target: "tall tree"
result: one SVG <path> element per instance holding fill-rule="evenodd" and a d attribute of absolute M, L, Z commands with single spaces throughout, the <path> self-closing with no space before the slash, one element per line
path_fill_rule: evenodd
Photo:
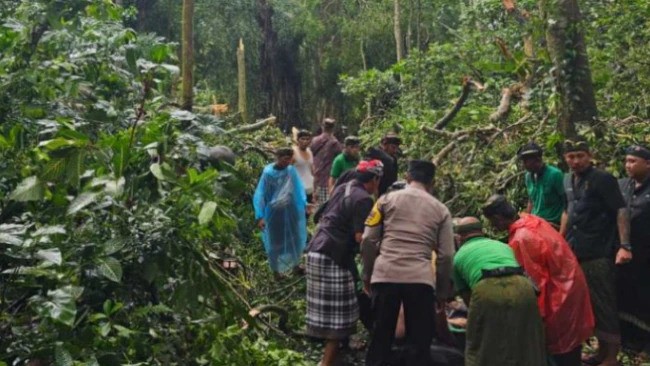
<path fill-rule="evenodd" d="M 248 119 L 247 114 L 246 81 L 246 73 L 245 54 L 245 50 L 243 41 L 240 37 L 239 44 L 237 51 L 238 79 L 238 107 L 243 123 L 247 123 Z"/>
<path fill-rule="evenodd" d="M 403 42 L 401 28 L 401 15 L 400 0 L 394 0 L 394 34 L 396 45 L 396 57 L 398 63 L 403 59 Z"/>
<path fill-rule="evenodd" d="M 546 26 L 546 37 L 548 51 L 555 67 L 555 82 L 560 98 L 558 108 L 558 128 L 566 137 L 576 136 L 575 124 L 580 123 L 594 123 L 598 113 L 587 52 L 584 37 L 581 14 L 577 0 L 540 0 L 541 7 Z"/>
<path fill-rule="evenodd" d="M 182 25 L 182 98 L 181 107 L 185 110 L 191 111 L 193 104 L 193 41 L 193 26 L 194 4 L 194 0 L 183 0 Z"/>

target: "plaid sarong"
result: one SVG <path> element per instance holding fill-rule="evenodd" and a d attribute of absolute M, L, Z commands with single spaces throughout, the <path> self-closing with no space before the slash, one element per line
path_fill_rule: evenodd
<path fill-rule="evenodd" d="M 315 189 L 314 193 L 316 196 L 316 208 L 320 207 L 320 206 L 328 200 L 329 196 L 327 187 L 323 187 L 317 186 Z"/>
<path fill-rule="evenodd" d="M 344 339 L 353 334 L 356 328 L 356 323 L 359 318 L 359 311 L 355 289 L 355 284 L 353 276 L 350 271 L 342 268 L 326 255 L 314 252 L 308 252 L 306 268 L 307 288 L 307 314 L 306 319 L 307 329 L 306 333 L 310 336 L 323 339 Z"/>

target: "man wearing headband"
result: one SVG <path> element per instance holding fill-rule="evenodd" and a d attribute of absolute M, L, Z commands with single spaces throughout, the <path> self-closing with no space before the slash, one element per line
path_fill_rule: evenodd
<path fill-rule="evenodd" d="M 297 171 L 300 177 L 306 192 L 308 205 L 313 203 L 314 179 L 313 173 L 314 169 L 314 165 L 313 156 L 309 146 L 311 142 L 311 132 L 304 130 L 300 130 L 297 134 L 297 143 L 294 147 L 293 164 Z"/>
<path fill-rule="evenodd" d="M 380 160 L 360 161 L 356 168 L 356 178 L 346 183 L 338 186 L 334 189 L 318 223 L 317 229 L 307 248 L 306 276 L 307 280 L 307 334 L 316 338 L 324 339 L 326 343 L 321 365 L 330 366 L 335 364 L 340 343 L 354 333 L 359 314 L 356 290 L 356 284 L 359 278 L 355 261 L 355 257 L 358 252 L 364 228 L 364 223 L 373 205 L 372 195 L 376 193 L 384 169 Z"/>
<path fill-rule="evenodd" d="M 617 311 L 614 264 L 623 264 L 631 260 L 629 233 L 629 222 L 625 202 L 620 191 L 617 180 L 609 173 L 592 167 L 592 156 L 588 144 L 582 140 L 574 141 L 566 140 L 564 147 L 564 158 L 572 172 L 565 177 L 564 185 L 567 198 L 567 208 L 563 214 L 560 233 L 565 234 L 566 239 L 582 267 L 589 289 L 595 320 L 595 334 L 598 339 L 599 348 L 596 356 L 583 359 L 584 363 L 596 365 L 609 366 L 618 365 L 617 356 L 620 346 L 620 329 Z M 611 258 L 614 248 L 618 248 L 615 261 Z"/>
<path fill-rule="evenodd" d="M 343 173 L 356 167 L 359 161 L 360 141 L 358 137 L 354 136 L 347 136 L 344 141 L 344 147 L 343 152 L 338 155 L 333 161 L 328 184 L 329 190 L 331 192 L 335 185 L 336 181 Z"/>
<path fill-rule="evenodd" d="M 495 229 L 509 232 L 509 245 L 514 252 L 516 258 L 533 281 L 539 286 L 540 294 L 536 300 L 545 326 L 546 344 L 548 352 L 553 358 L 556 366 L 581 366 L 581 344 L 592 335 L 594 327 L 594 318 L 590 301 L 589 292 L 584 275 L 574 255 L 563 237 L 546 221 L 534 215 L 523 213 L 519 215 L 512 205 L 501 195 L 492 195 L 483 206 L 483 213 Z"/>
<path fill-rule="evenodd" d="M 559 228 L 562 214 L 565 207 L 566 201 L 563 184 L 564 175 L 562 171 L 556 167 L 551 165 L 545 164 L 543 160 L 543 152 L 540 146 L 532 142 L 523 146 L 518 150 L 517 155 L 521 161 L 526 172 L 525 177 L 525 183 L 529 199 L 526 212 L 531 213 L 546 220 Z"/>
<path fill-rule="evenodd" d="M 329 189 L 328 184 L 332 163 L 335 157 L 341 152 L 342 148 L 340 143 L 334 135 L 336 120 L 329 118 L 325 118 L 322 123 L 322 133 L 313 139 L 310 146 L 314 159 L 314 189 L 316 202 L 319 206 L 325 202 L 329 196 Z"/>
<path fill-rule="evenodd" d="M 296 170 L 291 164 L 294 152 L 292 148 L 281 148 L 276 151 L 276 162 L 270 164 L 265 167 L 259 180 L 254 196 L 255 215 L 259 228 L 263 230 L 263 240 L 266 252 L 268 256 L 271 269 L 277 274 L 297 268 L 307 241 L 306 216 L 307 201 L 304 188 Z"/>
<path fill-rule="evenodd" d="M 630 220 L 630 253 L 632 257 L 630 262 L 619 267 L 617 282 L 619 312 L 623 345 L 627 348 L 638 352 L 643 351 L 650 354 L 650 151 L 646 146 L 635 145 L 626 149 L 625 167 L 628 177 L 618 181 L 625 200 Z"/>
<path fill-rule="evenodd" d="M 452 219 L 447 207 L 430 194 L 435 174 L 435 165 L 429 161 L 414 160 L 409 163 L 407 178 L 408 186 L 401 190 L 394 191 L 379 198 L 367 220 L 361 248 L 364 267 L 363 271 L 364 287 L 371 294 L 375 318 L 371 342 L 367 352 L 366 366 L 379 366 L 387 364 L 394 339 L 396 325 L 401 303 L 404 308 L 407 342 L 415 346 L 415 355 L 408 365 L 429 365 L 431 361 L 429 348 L 433 337 L 434 309 L 436 297 L 443 303 L 449 297 L 451 266 L 454 250 Z M 431 264 L 432 251 L 437 253 L 436 269 L 436 285 Z"/>
<path fill-rule="evenodd" d="M 474 217 L 466 217 L 457 221 L 455 228 L 456 236 L 460 246 L 453 260 L 453 278 L 455 287 L 469 308 L 466 335 L 465 366 L 519 365 L 524 366 L 547 366 L 543 324 L 538 308 L 534 285 L 525 276 L 511 248 L 502 242 L 489 239 L 483 233 L 480 221 Z"/>
<path fill-rule="evenodd" d="M 366 159 L 380 159 L 384 165 L 385 173 L 380 184 L 379 191 L 379 195 L 383 195 L 394 182 L 397 181 L 399 167 L 398 166 L 398 155 L 400 150 L 401 140 L 398 135 L 393 132 L 388 132 L 382 139 L 379 147 L 370 148 L 366 153 Z"/>

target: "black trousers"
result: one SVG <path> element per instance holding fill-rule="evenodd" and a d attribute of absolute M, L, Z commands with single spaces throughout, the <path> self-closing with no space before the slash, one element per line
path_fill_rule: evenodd
<path fill-rule="evenodd" d="M 401 303 L 404 307 L 406 335 L 406 342 L 414 347 L 413 359 L 406 364 L 416 366 L 429 366 L 431 362 L 430 347 L 435 331 L 434 320 L 435 295 L 432 286 L 421 284 L 376 283 L 372 285 L 372 303 L 375 319 L 371 340 L 366 357 L 366 366 L 382 366 L 387 365 L 391 355 L 391 349 L 394 339 L 395 330 Z"/>
<path fill-rule="evenodd" d="M 582 366 L 581 355 L 582 347 L 581 345 L 570 351 L 563 354 L 558 354 L 552 355 L 553 360 L 556 366 Z"/>

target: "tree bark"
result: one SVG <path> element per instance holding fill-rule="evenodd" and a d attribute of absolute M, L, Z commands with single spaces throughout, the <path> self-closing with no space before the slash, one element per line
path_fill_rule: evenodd
<path fill-rule="evenodd" d="M 587 123 L 593 125 L 597 117 L 597 108 L 584 36 L 581 22 L 582 18 L 578 4 L 578 0 L 541 0 L 540 4 L 547 28 L 546 33 L 547 47 L 555 68 L 555 83 L 559 94 L 558 117 L 558 128 L 566 137 L 574 137 L 576 133 L 576 123 Z"/>
<path fill-rule="evenodd" d="M 181 108 L 188 111 L 192 111 L 193 101 L 193 49 L 193 24 L 194 0 L 183 0 L 182 25 L 182 97 Z"/>
<path fill-rule="evenodd" d="M 240 37 L 239 46 L 237 52 L 238 78 L 238 103 L 239 111 L 243 124 L 247 123 L 248 119 L 247 110 L 246 80 L 245 51 L 243 41 Z"/>
<path fill-rule="evenodd" d="M 394 0 L 394 35 L 396 43 L 396 57 L 398 63 L 403 59 L 403 44 L 401 28 L 401 15 L 400 0 Z"/>

